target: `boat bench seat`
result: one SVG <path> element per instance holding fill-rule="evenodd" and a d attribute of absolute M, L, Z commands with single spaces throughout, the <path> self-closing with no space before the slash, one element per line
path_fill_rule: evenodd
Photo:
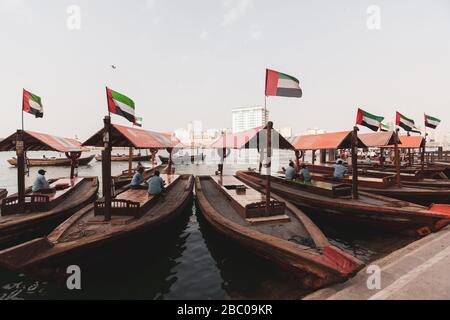
<path fill-rule="evenodd" d="M 67 178 L 52 180 L 49 187 L 56 188 L 56 192 L 50 193 L 28 192 L 25 196 L 25 211 L 30 212 L 44 212 L 49 210 L 60 204 L 65 198 L 70 191 L 71 191 L 85 179 L 83 178 L 75 178 L 73 179 Z M 2 200 L 1 207 L 2 215 L 9 215 L 17 213 L 19 202 L 18 195 L 14 195 Z"/>
<path fill-rule="evenodd" d="M 265 195 L 254 189 L 249 187 L 236 178 L 231 176 L 220 177 L 216 176 L 212 178 L 219 184 L 217 184 L 222 190 L 231 202 L 233 206 L 241 216 L 243 219 L 251 219 L 265 217 L 285 215 L 285 203 L 271 199 L 269 206 L 269 210 L 266 210 L 266 206 Z"/>
<path fill-rule="evenodd" d="M 116 196 L 111 202 L 111 216 L 130 216 L 139 217 L 153 205 L 155 201 L 159 196 L 150 195 L 146 187 L 142 189 L 129 189 Z M 95 202 L 94 215 L 97 216 L 105 215 L 105 206 L 104 199 Z M 164 187 L 168 188 L 181 176 L 177 175 L 173 175 L 161 174 L 161 176 L 166 183 Z"/>

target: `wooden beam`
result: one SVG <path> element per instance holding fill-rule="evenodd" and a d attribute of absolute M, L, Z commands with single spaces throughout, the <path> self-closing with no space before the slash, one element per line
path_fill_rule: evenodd
<path fill-rule="evenodd" d="M 17 161 L 17 165 L 18 171 L 17 169 L 18 187 L 18 202 L 19 212 L 23 212 L 25 209 L 25 160 L 26 162 L 25 155 L 25 147 L 23 139 L 23 131 L 18 129 L 17 134 L 16 149 Z"/>
<path fill-rule="evenodd" d="M 104 143 L 104 149 L 102 152 L 102 178 L 103 196 L 105 203 L 105 221 L 111 221 L 111 210 L 112 190 L 111 179 L 112 181 L 111 170 L 111 152 L 112 148 L 110 138 L 111 140 L 111 119 L 109 115 L 104 118 L 104 135 L 103 139 Z"/>
<path fill-rule="evenodd" d="M 352 195 L 353 199 L 357 199 L 359 198 L 358 191 L 358 159 L 357 155 L 358 135 L 358 130 L 359 130 L 357 126 L 355 126 L 353 130 L 351 144 L 352 167 Z"/>

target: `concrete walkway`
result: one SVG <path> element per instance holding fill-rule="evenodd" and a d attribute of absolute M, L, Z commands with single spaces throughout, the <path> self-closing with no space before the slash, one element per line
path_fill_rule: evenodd
<path fill-rule="evenodd" d="M 450 225 L 442 230 L 412 243 L 382 259 L 375 261 L 359 272 L 355 277 L 344 283 L 320 290 L 307 296 L 304 300 L 323 300 L 327 299 L 334 300 L 385 300 L 450 299 Z M 377 289 L 376 274 L 378 269 L 379 280 Z"/>

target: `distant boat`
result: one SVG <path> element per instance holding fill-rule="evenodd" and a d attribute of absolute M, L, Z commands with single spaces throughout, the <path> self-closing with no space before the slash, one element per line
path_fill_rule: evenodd
<path fill-rule="evenodd" d="M 57 166 L 65 166 L 70 167 L 71 165 L 71 159 L 65 158 L 27 158 L 27 166 L 30 167 L 34 167 Z M 78 159 L 78 165 L 81 166 L 85 166 L 89 164 L 93 159 L 94 155 Z M 17 167 L 17 160 L 14 156 L 12 159 L 7 160 L 9 164 Z"/>
<path fill-rule="evenodd" d="M 111 157 L 111 161 L 118 162 L 128 162 L 129 160 L 129 155 L 112 155 Z M 151 161 L 152 156 L 150 155 L 140 156 L 142 155 L 134 155 L 132 159 L 132 161 Z M 96 161 L 102 161 L 102 156 L 100 155 L 96 156 L 95 157 Z"/>
<path fill-rule="evenodd" d="M 192 156 L 187 155 L 181 156 L 177 156 L 172 158 L 173 163 L 178 164 L 193 163 L 206 160 L 205 159 L 206 157 L 207 156 L 202 153 L 203 154 L 195 155 L 190 155 Z M 162 163 L 164 164 L 168 164 L 169 160 L 169 157 L 166 157 L 159 155 L 159 157 Z"/>

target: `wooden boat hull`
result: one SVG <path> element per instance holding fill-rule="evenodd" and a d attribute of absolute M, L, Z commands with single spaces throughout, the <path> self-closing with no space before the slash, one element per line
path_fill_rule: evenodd
<path fill-rule="evenodd" d="M 1 200 L 7 196 L 8 192 L 6 189 L 0 189 L 0 200 Z"/>
<path fill-rule="evenodd" d="M 426 206 L 429 206 L 436 203 L 445 204 L 450 204 L 450 189 L 439 188 L 421 187 L 405 183 L 404 186 L 397 187 L 393 181 L 389 181 L 389 184 L 379 182 L 381 179 L 371 182 L 372 179 L 360 176 L 358 180 L 359 190 L 362 191 L 397 199 Z M 314 173 L 312 175 L 312 179 L 318 181 L 341 183 L 351 184 L 351 176 L 348 178 L 335 178 L 330 175 L 326 175 Z M 416 183 L 420 183 L 420 181 L 416 181 Z"/>
<path fill-rule="evenodd" d="M 38 167 L 59 166 L 63 166 L 70 167 L 71 165 L 71 160 L 66 158 L 51 158 L 49 159 L 27 159 L 27 165 L 30 167 Z M 78 165 L 81 166 L 85 166 L 89 164 L 94 158 L 96 156 L 92 155 L 91 156 L 85 157 L 78 159 Z M 17 161 L 16 157 L 11 159 L 7 160 L 10 165 L 18 167 L 17 166 Z"/>
<path fill-rule="evenodd" d="M 272 177 L 272 191 L 281 196 L 288 199 L 293 203 L 301 208 L 308 209 L 312 209 L 313 214 L 328 219 L 346 223 L 359 224 L 375 229 L 397 233 L 420 237 L 439 230 L 450 223 L 450 207 L 443 205 L 439 207 L 430 208 L 378 195 L 362 192 L 361 191 L 359 200 L 354 200 L 350 198 L 332 198 L 316 194 L 306 191 L 299 185 L 295 183 Z M 265 185 L 265 177 L 255 173 L 245 172 L 237 172 L 237 177 L 246 183 L 250 183 L 263 189 Z"/>
<path fill-rule="evenodd" d="M 46 234 L 57 225 L 85 206 L 94 201 L 97 197 L 99 185 L 97 177 L 88 178 L 73 190 L 57 205 L 48 211 L 32 213 L 20 213 L 4 216 L 0 216 L 0 248 L 4 248 L 8 246 L 16 244 L 19 242 L 28 240 L 32 237 L 40 236 Z"/>
<path fill-rule="evenodd" d="M 151 161 L 152 157 L 151 155 L 140 156 L 136 155 L 132 158 L 133 163 L 134 162 L 143 161 Z M 129 160 L 129 156 L 118 156 L 112 155 L 111 157 L 111 161 L 114 162 L 128 162 Z M 96 155 L 98 156 L 95 156 L 96 161 L 102 161 L 102 159 L 101 155 Z"/>
<path fill-rule="evenodd" d="M 74 214 L 55 229 L 46 237 L 36 239 L 0 252 L 0 265 L 9 269 L 35 276 L 40 279 L 47 279 L 64 280 L 66 276 L 67 262 L 74 261 L 82 262 L 106 246 L 125 240 L 132 236 L 153 230 L 158 230 L 178 217 L 190 202 L 194 181 L 193 177 L 189 175 L 184 175 L 176 186 L 171 189 L 164 198 L 160 198 L 158 202 L 153 205 L 146 214 L 141 217 L 125 223 L 121 222 L 119 217 L 108 224 L 99 222 L 96 227 L 98 232 L 92 234 L 89 225 L 85 224 L 87 217 L 94 217 L 94 205 L 88 205 Z M 84 223 L 86 230 L 71 233 Z M 78 235 L 78 238 L 73 238 L 72 235 Z M 128 189 L 124 188 L 121 192 Z"/>
<path fill-rule="evenodd" d="M 245 226 L 227 218 L 219 212 L 214 199 L 206 194 L 204 189 L 210 185 L 202 185 L 202 180 L 210 177 L 197 177 L 195 186 L 197 203 L 203 215 L 210 224 L 220 233 L 241 245 L 250 251 L 287 270 L 301 281 L 304 286 L 317 289 L 338 282 L 342 282 L 355 274 L 363 266 L 362 262 L 331 245 L 318 228 L 299 210 L 283 199 L 277 197 L 277 200 L 285 202 L 288 210 L 291 210 L 306 227 L 312 236 L 317 247 L 313 248 L 295 243 Z"/>

